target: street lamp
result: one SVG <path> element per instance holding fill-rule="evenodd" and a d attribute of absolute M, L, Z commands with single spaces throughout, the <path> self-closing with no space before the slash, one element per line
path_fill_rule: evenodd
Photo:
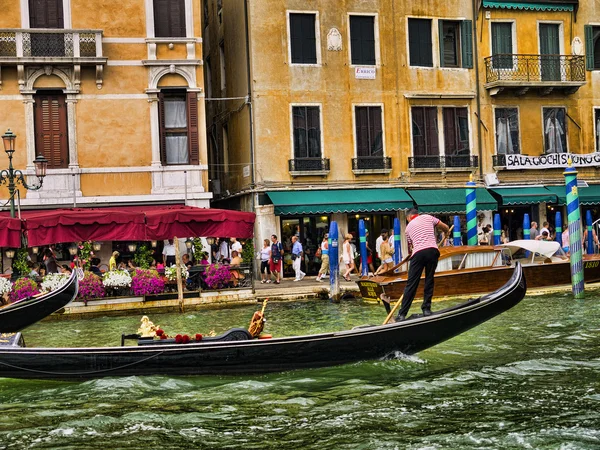
<path fill-rule="evenodd" d="M 13 249 L 7 249 L 5 252 L 6 257 L 9 259 L 13 259 L 15 255 L 15 250 Z"/>
<path fill-rule="evenodd" d="M 96 251 L 100 251 L 102 246 L 102 243 L 100 242 L 94 242 L 93 245 L 93 250 Z"/>
<path fill-rule="evenodd" d="M 215 238 L 213 237 L 207 237 L 206 240 L 208 244 L 212 246 L 215 242 Z"/>
<path fill-rule="evenodd" d="M 193 240 L 190 238 L 188 238 L 185 242 L 185 244 L 188 250 L 190 250 L 192 248 L 193 244 Z"/>
<path fill-rule="evenodd" d="M 156 240 L 152 240 L 151 242 L 151 246 L 152 248 L 156 248 L 157 246 L 157 242 Z"/>
<path fill-rule="evenodd" d="M 131 253 L 133 253 L 135 252 L 137 248 L 137 244 L 135 243 L 130 243 L 129 245 L 128 243 L 128 248 Z"/>
<path fill-rule="evenodd" d="M 74 244 L 68 248 L 69 254 L 72 256 L 76 256 L 78 253 L 78 246 L 75 244 Z"/>
<path fill-rule="evenodd" d="M 15 170 L 12 164 L 12 160 L 15 149 L 15 144 L 16 136 L 9 128 L 2 137 L 5 151 L 8 156 L 9 162 L 9 168 L 0 171 L 0 184 L 7 184 L 10 198 L 11 217 L 15 218 L 15 205 L 14 196 L 17 184 L 20 183 L 26 190 L 39 190 L 42 186 L 44 177 L 46 176 L 46 172 L 48 161 L 42 155 L 38 155 L 33 162 L 35 166 L 35 173 L 40 184 L 36 186 L 31 186 L 26 183 L 25 178 L 21 170 Z"/>

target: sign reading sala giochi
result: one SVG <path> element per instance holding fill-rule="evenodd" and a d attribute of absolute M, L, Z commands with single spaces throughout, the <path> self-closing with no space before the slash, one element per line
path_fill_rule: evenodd
<path fill-rule="evenodd" d="M 557 153 L 553 153 L 540 156 L 528 156 L 516 154 L 506 154 L 506 169 L 537 169 L 560 168 L 566 168 L 569 164 L 569 159 L 571 159 L 573 167 L 596 167 L 600 166 L 600 152 L 588 154 Z"/>

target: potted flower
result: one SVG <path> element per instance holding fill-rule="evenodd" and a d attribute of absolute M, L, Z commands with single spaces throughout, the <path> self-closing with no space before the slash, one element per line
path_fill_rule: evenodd
<path fill-rule="evenodd" d="M 9 278 L 0 277 L 0 305 L 1 305 L 8 301 L 8 295 L 10 292 L 12 288 L 12 283 Z"/>
<path fill-rule="evenodd" d="M 132 283 L 132 278 L 127 270 L 111 270 L 113 271 L 106 272 L 103 276 L 102 282 L 105 287 L 113 296 L 122 295 L 126 291 L 128 291 Z"/>
<path fill-rule="evenodd" d="M 12 290 L 9 294 L 9 299 L 11 303 L 13 303 L 33 296 L 39 294 L 38 286 L 36 282 L 28 278 L 18 278 L 12 286 Z"/>
<path fill-rule="evenodd" d="M 137 296 L 145 296 L 143 295 L 162 293 L 164 290 L 164 282 L 156 270 L 145 269 L 135 269 L 135 273 L 132 278 L 131 287 L 133 294 Z"/>
<path fill-rule="evenodd" d="M 93 299 L 102 298 L 105 296 L 105 290 L 100 277 L 91 272 L 86 271 L 83 278 L 79 282 L 79 289 L 77 298 L 81 299 L 87 305 L 88 301 Z"/>
<path fill-rule="evenodd" d="M 206 268 L 205 277 L 205 281 L 209 288 L 214 289 L 221 289 L 229 286 L 231 278 L 231 273 L 228 265 L 213 264 Z"/>
<path fill-rule="evenodd" d="M 40 292 L 45 293 L 51 292 L 57 289 L 66 284 L 69 279 L 69 275 L 60 273 L 48 273 L 43 279 L 40 285 Z"/>
<path fill-rule="evenodd" d="M 174 265 L 167 267 L 165 269 L 165 276 L 167 280 L 171 281 L 175 281 L 177 278 L 177 272 L 176 267 L 177 266 Z M 180 265 L 181 269 L 181 276 L 184 281 L 188 278 L 189 274 L 189 272 L 186 266 L 184 265 Z"/>

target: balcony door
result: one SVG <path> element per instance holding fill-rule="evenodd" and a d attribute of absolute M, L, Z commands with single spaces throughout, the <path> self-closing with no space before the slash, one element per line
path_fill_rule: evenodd
<path fill-rule="evenodd" d="M 60 29 L 64 28 L 64 23 L 63 4 L 62 0 L 29 0 L 30 28 L 53 29 Z M 32 56 L 48 57 L 65 57 L 64 33 L 31 33 L 30 37 L 31 53 Z"/>
<path fill-rule="evenodd" d="M 61 92 L 46 91 L 48 92 L 40 92 L 34 96 L 34 118 L 36 155 L 43 155 L 48 161 L 48 168 L 67 168 L 69 163 L 68 150 L 67 116 L 65 99 L 65 95 Z"/>
<path fill-rule="evenodd" d="M 541 23 L 539 26 L 540 52 L 541 58 L 541 75 L 542 81 L 561 81 L 560 66 L 560 24 L 555 24 Z"/>

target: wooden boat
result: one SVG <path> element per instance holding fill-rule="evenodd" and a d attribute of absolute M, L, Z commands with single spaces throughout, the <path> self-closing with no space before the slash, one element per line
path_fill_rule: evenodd
<path fill-rule="evenodd" d="M 441 247 L 440 257 L 435 276 L 435 292 L 445 296 L 472 295 L 497 289 L 507 282 L 512 273 L 515 261 L 521 261 L 529 288 L 540 288 L 567 285 L 571 285 L 571 277 L 569 259 L 562 251 L 558 243 L 534 240 L 519 240 L 498 246 L 471 246 Z M 406 285 L 407 271 L 402 271 L 397 273 L 392 270 L 375 277 L 361 279 L 357 281 L 363 299 L 370 301 L 380 301 L 382 295 L 397 300 L 403 293 Z M 600 255 L 584 255 L 584 278 L 586 283 L 600 282 Z M 416 296 L 418 298 L 423 296 L 424 281 L 419 284 Z"/>
<path fill-rule="evenodd" d="M 29 298 L 10 304 L 4 307 L 0 308 L 0 333 L 12 333 L 20 331 L 59 310 L 65 306 L 76 297 L 78 290 L 77 272 L 74 271 L 67 282 L 58 289 L 47 294 Z"/>
<path fill-rule="evenodd" d="M 495 292 L 468 301 L 459 305 L 436 312 L 430 316 L 414 315 L 399 323 L 356 327 L 350 330 L 313 335 L 251 340 L 246 330 L 234 330 L 217 339 L 181 344 L 157 340 L 139 341 L 144 345 L 100 348 L 24 348 L 20 332 L 7 339 L 9 345 L 0 345 L 0 377 L 58 379 L 83 379 L 107 376 L 237 374 L 275 372 L 297 369 L 332 366 L 364 360 L 394 357 L 397 353 L 412 354 L 428 348 L 466 331 L 509 309 L 520 302 L 526 293 L 526 284 L 520 265 L 517 264 L 508 283 Z"/>

